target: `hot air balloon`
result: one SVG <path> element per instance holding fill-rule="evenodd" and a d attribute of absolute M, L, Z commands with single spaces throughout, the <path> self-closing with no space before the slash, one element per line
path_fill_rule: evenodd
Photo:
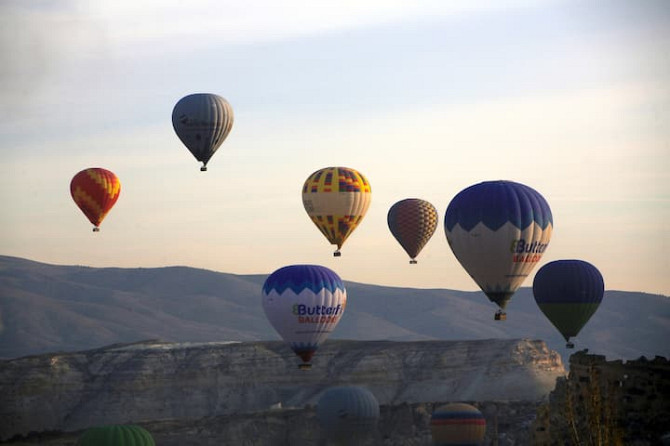
<path fill-rule="evenodd" d="M 132 425 L 109 425 L 105 426 L 94 427 L 86 430 L 78 440 L 77 445 L 80 446 L 155 446 L 154 440 L 149 432 L 140 426 Z"/>
<path fill-rule="evenodd" d="M 101 223 L 119 198 L 121 186 L 118 177 L 110 171 L 102 168 L 88 168 L 77 173 L 72 179 L 70 185 L 70 189 L 71 195 L 74 201 L 88 219 L 94 226 L 93 231 L 97 232 Z"/>
<path fill-rule="evenodd" d="M 371 191 L 370 184 L 364 176 L 354 169 L 343 167 L 328 167 L 319 170 L 310 175 L 303 185 L 302 194 L 303 205 L 310 218 L 332 245 L 333 244 L 338 246 L 333 256 L 340 256 L 340 250 L 343 244 L 362 220 L 366 213 L 371 201 Z"/>
<path fill-rule="evenodd" d="M 567 348 L 573 348 L 574 344 L 569 339 L 576 336 L 598 308 L 604 295 L 604 279 L 596 267 L 587 262 L 579 260 L 559 260 L 548 263 L 538 270 L 535 276 L 533 284 L 533 292 L 536 302 L 543 313 L 565 338 Z"/>
<path fill-rule="evenodd" d="M 380 414 L 379 404 L 375 396 L 366 388 L 355 386 L 341 386 L 327 389 L 319 398 L 316 412 L 317 418 L 322 429 L 330 439 L 347 444 L 351 444 L 357 440 L 374 434 Z"/>
<path fill-rule="evenodd" d="M 448 205 L 445 216 L 445 231 L 448 243 L 456 258 L 492 302 L 496 303 L 500 308 L 495 316 L 496 321 L 506 319 L 505 308 L 509 300 L 540 260 L 549 243 L 553 227 L 553 217 L 548 203 L 537 191 L 525 185 L 509 181 L 489 181 L 470 186 L 457 194 Z"/>
<path fill-rule="evenodd" d="M 311 367 L 310 360 L 318 348 L 335 328 L 343 315 L 346 305 L 346 290 L 342 281 L 336 273 L 326 267 L 315 265 L 291 265 L 278 269 L 267 278 L 262 289 L 262 305 L 268 320 L 283 339 L 303 361 L 299 368 L 307 369 Z"/>
<path fill-rule="evenodd" d="M 435 446 L 460 445 L 479 445 L 483 442 L 486 430 L 486 422 L 484 417 L 480 411 L 475 407 L 468 404 L 460 403 L 452 403 L 440 407 L 433 412 L 431 419 L 431 430 L 433 441 Z"/>
<path fill-rule="evenodd" d="M 201 171 L 207 171 L 207 163 L 227 137 L 232 127 L 234 117 L 231 105 L 222 97 L 214 94 L 204 93 L 187 95 L 179 100 L 173 109 L 172 118 L 173 127 L 178 137 L 198 161 L 202 162 Z"/>
<path fill-rule="evenodd" d="M 410 264 L 417 264 L 416 258 L 425 245 L 433 235 L 437 227 L 438 215 L 434 206 L 430 203 L 421 199 L 411 198 L 402 200 L 394 204 L 389 210 L 387 217 L 388 226 L 393 235 L 410 257 Z"/>

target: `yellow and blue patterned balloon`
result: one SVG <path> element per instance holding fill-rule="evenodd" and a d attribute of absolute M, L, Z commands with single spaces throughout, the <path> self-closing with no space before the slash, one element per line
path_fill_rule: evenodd
<path fill-rule="evenodd" d="M 313 222 L 330 243 L 338 247 L 333 256 L 339 256 L 342 245 L 361 222 L 369 207 L 371 200 L 371 190 L 370 183 L 361 173 L 354 169 L 345 167 L 326 167 L 311 174 L 304 183 L 302 191 L 302 197 L 304 208 Z"/>

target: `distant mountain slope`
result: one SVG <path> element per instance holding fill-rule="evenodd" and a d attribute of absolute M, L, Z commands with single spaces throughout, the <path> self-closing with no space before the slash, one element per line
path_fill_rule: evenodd
<path fill-rule="evenodd" d="M 130 269 L 51 265 L 0 255 L 0 357 L 8 358 L 54 351 L 70 351 L 98 347 L 114 343 L 153 339 L 172 341 L 272 340 L 279 338 L 265 318 L 261 305 L 260 290 L 266 275 L 235 275 L 185 267 L 145 268 Z M 372 340 L 380 339 L 401 341 L 434 339 L 451 340 L 505 338 L 522 338 L 542 339 L 567 359 L 563 339 L 537 308 L 529 288 L 520 289 L 510 302 L 507 322 L 492 321 L 495 308 L 482 293 L 435 289 L 397 288 L 346 282 L 349 299 L 345 315 L 333 336 L 337 339 Z M 609 358 L 635 359 L 642 355 L 670 357 L 670 299 L 663 296 L 609 290 L 600 308 L 576 340 L 576 349 L 589 348 L 590 352 L 605 355 Z"/>

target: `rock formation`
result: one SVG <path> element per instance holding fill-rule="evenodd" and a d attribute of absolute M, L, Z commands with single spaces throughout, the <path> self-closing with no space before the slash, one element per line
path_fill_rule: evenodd
<path fill-rule="evenodd" d="M 548 402 L 539 408 L 537 418 L 532 426 L 533 444 L 547 446 L 570 444 L 621 444 L 650 445 L 661 444 L 661 438 L 665 436 L 665 445 L 670 438 L 670 361 L 658 356 L 651 360 L 644 358 L 628 361 L 606 361 L 605 356 L 589 354 L 584 350 L 570 356 L 570 372 L 568 377 L 558 379 L 555 390 L 551 392 Z"/>
<path fill-rule="evenodd" d="M 305 422 L 313 423 L 313 408 L 321 392 L 330 386 L 346 384 L 367 386 L 382 404 L 391 407 L 389 414 L 404 405 L 405 411 L 430 414 L 431 406 L 416 409 L 418 403 L 458 401 L 527 401 L 537 403 L 554 388 L 556 378 L 565 374 L 559 355 L 549 350 L 542 341 L 520 340 L 483 340 L 479 341 L 428 341 L 406 342 L 370 341 L 327 341 L 315 356 L 312 370 L 297 370 L 298 359 L 283 342 L 173 344 L 158 342 L 146 342 L 72 353 L 50 354 L 0 361 L 0 390 L 4 396 L 0 411 L 0 440 L 48 431 L 73 432 L 95 425 L 118 423 L 153 423 L 154 427 L 170 422 L 183 428 L 220 417 L 235 419 L 249 414 L 272 424 L 270 407 L 281 402 L 280 417 L 275 416 L 275 427 L 287 422 L 286 417 L 306 409 Z M 163 444 L 170 444 L 166 432 Z M 246 425 L 255 425 L 245 418 Z"/>

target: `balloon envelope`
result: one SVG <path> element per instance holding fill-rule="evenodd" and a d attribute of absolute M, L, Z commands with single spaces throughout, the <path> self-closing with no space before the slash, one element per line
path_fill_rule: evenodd
<path fill-rule="evenodd" d="M 380 415 L 379 404 L 375 396 L 366 388 L 354 386 L 342 386 L 328 389 L 320 396 L 317 407 L 317 418 L 322 429 L 327 433 L 329 437 L 337 439 L 372 433 L 375 429 Z"/>
<path fill-rule="evenodd" d="M 370 204 L 371 198 L 371 187 L 366 178 L 359 172 L 353 169 L 344 167 L 328 167 L 319 170 L 310 175 L 304 183 L 302 191 L 302 197 L 304 208 L 311 219 L 331 244 L 337 245 L 338 250 L 335 255 L 339 255 L 339 250 L 345 241 L 360 223 L 365 215 Z"/>
<path fill-rule="evenodd" d="M 201 170 L 206 170 L 207 163 L 227 137 L 232 127 L 234 118 L 232 107 L 223 97 L 214 94 L 204 93 L 199 93 L 186 96 L 179 100 L 173 109 L 172 118 L 173 127 L 178 137 L 198 161 L 203 163 Z"/>
<path fill-rule="evenodd" d="M 118 177 L 111 171 L 101 168 L 88 168 L 77 173 L 72 179 L 70 185 L 71 196 L 76 204 L 97 230 L 103 220 L 115 204 L 119 197 L 121 186 Z"/>
<path fill-rule="evenodd" d="M 480 411 L 475 407 L 468 404 L 460 403 L 453 403 L 439 407 L 433 413 L 431 419 L 431 431 L 434 445 L 480 445 L 484 439 L 486 428 L 486 422 L 484 417 Z"/>
<path fill-rule="evenodd" d="M 387 217 L 388 227 L 395 238 L 411 258 L 410 263 L 416 263 L 415 259 L 432 236 L 437 228 L 438 216 L 436 209 L 432 204 L 424 200 L 414 198 L 410 198 L 395 203 L 389 210 Z"/>
<path fill-rule="evenodd" d="M 535 276 L 533 284 L 533 292 L 536 302 L 541 310 L 569 343 L 569 337 L 575 337 L 595 312 L 601 303 L 604 293 L 604 279 L 596 267 L 587 262 L 579 260 L 559 260 L 548 263 L 538 270 Z"/>
<path fill-rule="evenodd" d="M 445 213 L 445 232 L 449 245 L 457 259 L 488 297 L 502 309 L 540 260 L 549 243 L 553 228 L 553 217 L 548 203 L 537 191 L 525 185 L 509 181 L 491 181 L 474 185 L 463 190 L 452 199 Z"/>
<path fill-rule="evenodd" d="M 142 427 L 134 425 L 110 425 L 91 428 L 85 431 L 76 444 L 79 446 L 155 446 L 155 443 L 150 433 Z"/>
<path fill-rule="evenodd" d="M 267 278 L 262 289 L 263 298 L 262 303 L 265 314 L 269 321 L 282 338 L 305 363 L 309 362 L 319 346 L 337 326 L 345 310 L 347 298 L 345 286 L 340 278 L 334 271 L 320 265 L 291 265 L 278 269 Z"/>

